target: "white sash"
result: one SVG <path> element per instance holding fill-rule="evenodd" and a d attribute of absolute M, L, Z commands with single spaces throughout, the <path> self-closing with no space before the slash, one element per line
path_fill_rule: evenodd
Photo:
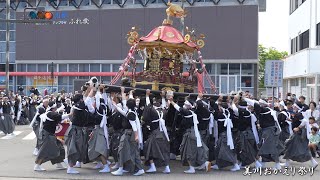
<path fill-rule="evenodd" d="M 195 134 L 197 141 L 197 147 L 202 147 L 201 137 L 199 132 L 198 127 L 199 122 L 198 121 L 197 116 L 194 112 L 190 110 L 191 114 L 192 112 L 194 127 Z"/>
<path fill-rule="evenodd" d="M 34 124 L 38 115 L 40 115 L 38 111 L 37 109 L 37 111 L 31 122 L 29 126 L 32 127 L 33 127 Z"/>
<path fill-rule="evenodd" d="M 43 127 L 43 123 L 47 121 L 45 120 L 53 121 L 54 121 L 54 120 L 48 117 L 47 116 L 48 113 L 52 111 L 48 111 L 40 115 L 40 120 L 41 118 L 40 122 L 40 126 L 39 133 L 42 131 Z"/>
<path fill-rule="evenodd" d="M 133 110 L 129 109 L 129 112 L 131 112 L 135 114 L 136 118 L 135 122 L 137 127 L 138 134 L 139 144 L 139 148 L 142 149 L 143 149 L 143 140 L 142 131 L 139 118 L 136 111 L 131 111 Z"/>
<path fill-rule="evenodd" d="M 256 126 L 257 119 L 255 115 L 250 112 L 248 108 L 245 109 L 250 113 L 250 116 L 247 116 L 251 118 L 251 125 L 254 136 L 257 144 L 259 144 L 260 140 L 259 142 L 259 137 Z M 247 117 L 246 115 L 245 117 Z"/>
<path fill-rule="evenodd" d="M 107 125 L 107 119 L 106 112 L 107 111 L 103 110 L 103 114 L 100 114 L 97 110 L 97 114 L 101 116 L 102 116 L 102 121 L 101 119 L 100 127 L 103 128 L 104 132 L 104 134 L 106 141 L 107 149 L 109 149 L 109 138 L 108 140 L 109 136 L 108 133 L 108 129 L 106 125 Z"/>
<path fill-rule="evenodd" d="M 163 118 L 163 112 L 160 112 L 156 110 L 157 114 L 158 112 L 159 119 L 157 120 L 151 121 L 154 122 L 159 122 L 159 127 L 161 132 L 165 132 L 164 133 L 166 137 L 168 142 L 170 141 L 168 134 L 167 129 L 165 125 L 165 120 Z"/>
<path fill-rule="evenodd" d="M 270 111 L 264 113 L 260 113 L 260 114 L 264 114 L 265 115 L 271 113 L 271 115 L 273 116 L 275 123 L 276 121 L 277 127 L 281 133 L 281 131 L 282 131 L 277 118 L 276 113 L 275 111 L 270 108 L 267 107 Z"/>
<path fill-rule="evenodd" d="M 233 128 L 233 124 L 231 119 L 230 118 L 230 113 L 227 109 L 223 109 L 223 114 L 225 117 L 225 119 L 219 119 L 217 120 L 221 122 L 224 121 L 224 127 L 228 128 L 227 129 L 227 145 L 229 145 L 230 149 L 234 149 L 234 145 L 233 140 L 231 128 Z M 226 110 L 228 113 L 228 117 L 225 113 Z"/>
<path fill-rule="evenodd" d="M 281 114 L 284 114 L 286 117 L 287 118 L 286 121 L 287 122 L 290 134 L 291 136 L 293 133 L 292 126 L 292 122 L 287 119 L 289 119 L 289 115 L 286 113 L 288 112 L 282 111 Z"/>

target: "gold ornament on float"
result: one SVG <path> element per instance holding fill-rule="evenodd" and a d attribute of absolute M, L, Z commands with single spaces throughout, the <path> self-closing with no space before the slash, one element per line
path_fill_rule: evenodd
<path fill-rule="evenodd" d="M 135 41 L 135 38 L 131 36 L 127 38 L 127 43 L 131 45 L 133 45 Z"/>
<path fill-rule="evenodd" d="M 190 35 L 188 34 L 186 34 L 184 38 L 184 42 L 187 43 L 190 41 Z"/>
<path fill-rule="evenodd" d="M 130 28 L 132 29 L 127 33 L 127 43 L 131 45 L 135 44 L 134 43 L 139 41 L 139 36 L 138 32 L 137 32 L 135 27 Z"/>
<path fill-rule="evenodd" d="M 198 39 L 197 41 L 197 45 L 199 48 L 203 48 L 205 44 L 204 40 L 202 39 Z"/>

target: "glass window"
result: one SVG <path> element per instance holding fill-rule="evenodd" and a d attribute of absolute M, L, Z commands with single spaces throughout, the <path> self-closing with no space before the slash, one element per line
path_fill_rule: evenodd
<path fill-rule="evenodd" d="M 110 72 L 110 64 L 102 64 L 102 72 Z"/>
<path fill-rule="evenodd" d="M 253 81 L 252 76 L 242 76 L 241 79 L 241 87 L 253 87 Z"/>
<path fill-rule="evenodd" d="M 59 64 L 59 72 L 68 72 L 67 69 L 67 64 Z"/>
<path fill-rule="evenodd" d="M 14 63 L 16 58 L 16 53 L 9 53 L 9 61 L 10 63 Z"/>
<path fill-rule="evenodd" d="M 118 72 L 119 70 L 119 66 L 120 68 L 121 64 L 113 64 L 112 72 Z"/>
<path fill-rule="evenodd" d="M 63 91 L 66 93 L 70 92 L 68 90 L 68 86 L 60 86 L 59 84 L 58 88 L 58 92 L 61 93 Z"/>
<path fill-rule="evenodd" d="M 79 72 L 89 72 L 89 64 L 79 64 Z"/>
<path fill-rule="evenodd" d="M 48 72 L 47 68 L 47 64 L 38 64 L 38 72 Z"/>
<path fill-rule="evenodd" d="M 306 88 L 306 78 L 304 77 L 305 78 L 301 78 L 301 88 Z"/>
<path fill-rule="evenodd" d="M 60 76 L 58 78 L 58 83 L 59 87 L 61 85 L 68 85 L 68 77 L 64 77 Z"/>
<path fill-rule="evenodd" d="M 316 32 L 316 45 L 320 45 L 320 21 L 317 25 Z"/>
<path fill-rule="evenodd" d="M 241 64 L 241 68 L 242 66 L 241 71 L 242 75 L 253 75 L 253 66 L 252 65 L 254 64 L 245 63 L 243 64 Z"/>
<path fill-rule="evenodd" d="M 21 72 L 26 72 L 26 64 L 17 64 L 16 69 L 17 67 L 16 71 Z"/>
<path fill-rule="evenodd" d="M 102 76 L 101 79 L 101 83 L 106 84 L 110 82 L 111 82 L 111 77 L 109 76 Z"/>
<path fill-rule="evenodd" d="M 73 80 L 77 78 L 78 77 L 72 76 L 70 76 L 69 79 L 69 85 L 72 85 L 73 87 Z"/>
<path fill-rule="evenodd" d="M 9 52 L 15 52 L 16 50 L 15 42 L 10 42 L 9 45 Z M 6 42 L 0 42 L 0 52 L 6 52 Z M 1 33 L 0 35 L 1 37 Z"/>
<path fill-rule="evenodd" d="M 90 72 L 100 72 L 100 64 L 90 64 Z"/>
<path fill-rule="evenodd" d="M 0 41 L 6 41 L 6 32 L 4 31 L 0 31 Z"/>
<path fill-rule="evenodd" d="M 78 72 L 78 64 L 69 64 L 69 72 Z"/>
<path fill-rule="evenodd" d="M 35 68 L 37 68 L 36 65 L 37 64 L 28 64 L 27 67 L 27 71 L 30 72 L 37 72 L 37 69 Z"/>
<path fill-rule="evenodd" d="M 16 36 L 15 31 L 10 31 L 10 39 L 9 37 L 10 41 L 15 41 L 16 40 Z"/>
<path fill-rule="evenodd" d="M 84 79 L 89 80 L 91 78 L 88 76 L 79 76 L 79 79 Z"/>
<path fill-rule="evenodd" d="M 240 75 L 240 64 L 229 64 L 229 75 Z"/>
<path fill-rule="evenodd" d="M 308 85 L 309 84 L 315 84 L 315 77 L 309 77 L 311 78 L 307 78 Z"/>
<path fill-rule="evenodd" d="M 226 75 L 228 74 L 228 64 L 217 64 L 217 74 Z"/>
<path fill-rule="evenodd" d="M 208 73 L 209 74 L 213 74 L 214 76 L 215 72 L 215 64 L 205 64 L 205 67 Z"/>
<path fill-rule="evenodd" d="M 22 85 L 26 85 L 26 77 L 24 76 L 17 76 L 17 84 L 18 86 Z"/>
<path fill-rule="evenodd" d="M 6 41 L 6 31 L 0 31 L 0 41 Z M 15 41 L 16 39 L 16 31 L 10 31 L 10 41 Z"/>

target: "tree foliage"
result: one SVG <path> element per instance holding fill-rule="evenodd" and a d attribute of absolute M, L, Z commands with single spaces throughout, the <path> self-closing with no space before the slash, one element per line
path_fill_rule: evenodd
<path fill-rule="evenodd" d="M 285 58 L 288 54 L 286 51 L 279 51 L 273 47 L 267 48 L 262 45 L 259 45 L 259 78 L 258 76 L 259 84 L 259 88 L 264 88 L 264 84 L 265 66 L 265 62 L 268 60 L 281 60 Z"/>

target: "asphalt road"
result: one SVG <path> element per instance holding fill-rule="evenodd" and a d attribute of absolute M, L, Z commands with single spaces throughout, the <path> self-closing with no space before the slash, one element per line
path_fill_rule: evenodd
<path fill-rule="evenodd" d="M 276 175 L 273 174 L 276 173 L 262 169 L 261 174 L 253 169 L 250 169 L 251 175 L 245 175 L 245 169 L 237 172 L 231 172 L 227 169 L 221 170 L 212 170 L 208 173 L 199 171 L 195 174 L 189 175 L 182 172 L 188 167 L 183 167 L 179 161 L 170 161 L 171 174 L 162 174 L 162 169 L 158 169 L 160 173 L 148 174 L 138 177 L 131 176 L 131 174 L 126 174 L 121 177 L 117 177 L 113 176 L 109 173 L 105 174 L 98 173 L 98 171 L 93 169 L 94 164 L 84 164 L 81 169 L 78 169 L 81 174 L 73 175 L 68 175 L 65 170 L 57 170 L 54 166 L 47 162 L 42 166 L 48 171 L 42 172 L 34 172 L 33 169 L 35 157 L 32 154 L 36 142 L 31 129 L 27 126 L 16 126 L 16 136 L 10 139 L 6 139 L 3 134 L 0 134 L 0 179 L 9 180 L 19 180 L 23 179 L 32 180 L 40 179 L 44 180 L 49 179 L 53 180 L 56 179 L 93 179 L 97 180 L 102 179 L 126 179 L 128 178 L 136 180 L 155 179 L 159 180 L 163 179 L 167 180 L 169 179 L 182 180 L 190 179 L 195 180 L 195 178 L 200 179 L 214 179 L 225 180 L 233 179 L 231 180 L 252 179 L 263 179 L 270 178 L 283 180 L 288 179 L 320 179 L 320 168 L 313 171 L 313 175 L 311 175 L 312 169 L 309 168 L 310 162 L 301 164 L 299 163 L 292 163 L 293 168 L 284 169 Z M 268 164 L 271 168 L 274 164 Z M 318 157 L 317 161 L 320 161 Z"/>

